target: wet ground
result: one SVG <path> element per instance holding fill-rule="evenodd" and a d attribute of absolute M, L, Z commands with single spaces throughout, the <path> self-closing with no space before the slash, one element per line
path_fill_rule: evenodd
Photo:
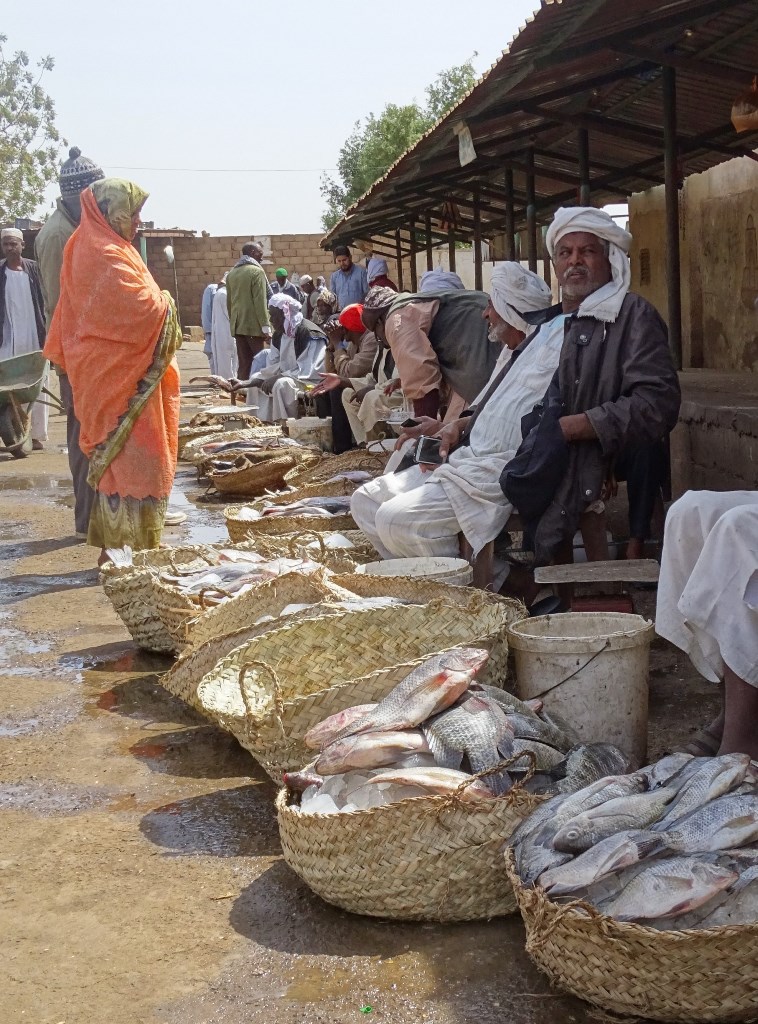
<path fill-rule="evenodd" d="M 324 904 L 292 874 L 281 857 L 270 781 L 228 735 L 214 728 L 165 692 L 157 682 L 171 661 L 137 650 L 97 584 L 96 553 L 73 536 L 72 495 L 64 451 L 65 421 L 53 415 L 48 449 L 18 463 L 0 454 L 0 874 L 2 880 L 0 950 L 5 976 L 0 1017 L 4 1024 L 336 1024 L 364 1020 L 412 1024 L 553 1024 L 593 1019 L 587 1007 L 554 993 L 523 952 L 523 929 L 516 918 L 459 926 L 407 925 L 348 915 Z M 677 746 L 713 709 L 713 692 L 694 678 L 681 658 L 658 642 L 653 652 L 651 754 Z M 198 503 L 204 489 L 191 472 L 181 468 L 174 503 L 187 502 L 188 522 L 166 537 L 173 543 L 223 538 L 219 505 Z M 198 350 L 182 354 L 186 379 L 202 365 Z M 641 593 L 640 610 L 651 610 L 652 595 Z"/>

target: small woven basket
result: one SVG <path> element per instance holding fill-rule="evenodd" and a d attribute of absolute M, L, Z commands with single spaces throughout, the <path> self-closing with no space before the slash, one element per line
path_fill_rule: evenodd
<path fill-rule="evenodd" d="M 603 1009 L 623 1015 L 684 1024 L 704 1022 L 741 1022 L 758 1019 L 758 924 L 678 931 L 661 931 L 634 923 L 619 922 L 602 914 L 581 900 L 560 906 L 549 899 L 541 887 L 527 888 L 521 884 L 511 851 L 506 851 L 506 869 L 527 931 L 526 950 L 533 961 L 559 987 Z"/>
<path fill-rule="evenodd" d="M 279 490 L 285 487 L 285 474 L 297 466 L 311 465 L 317 461 L 318 453 L 313 449 L 281 446 L 265 449 L 255 453 L 247 453 L 239 459 L 233 468 L 227 470 L 209 471 L 208 476 L 212 484 L 220 493 L 244 497 L 260 497 L 268 490 Z"/>
<path fill-rule="evenodd" d="M 502 848 L 526 815 L 544 800 L 515 787 L 506 797 L 484 802 L 465 802 L 456 796 L 432 796 L 407 799 L 381 807 L 335 814 L 303 814 L 299 809 L 299 795 L 284 788 L 278 795 L 276 804 L 283 855 L 290 867 L 324 900 L 353 913 L 404 920 L 459 921 L 486 919 L 516 912 L 516 900 L 502 872 Z"/>
<path fill-rule="evenodd" d="M 377 476 L 383 473 L 390 454 L 386 452 L 368 452 L 362 449 L 356 449 L 337 455 L 323 454 L 321 459 L 317 465 L 309 467 L 298 467 L 287 474 L 286 483 L 294 487 L 299 487 L 304 484 L 325 481 L 340 473 L 355 470 L 363 470 Z"/>
<path fill-rule="evenodd" d="M 219 661 L 195 685 L 197 700 L 206 714 L 236 736 L 278 783 L 282 772 L 300 767 L 313 757 L 302 741 L 307 731 L 330 715 L 356 704 L 379 701 L 422 660 L 442 650 L 459 645 L 486 647 L 492 653 L 480 677 L 496 685 L 504 685 L 507 668 L 507 623 L 521 612 L 517 602 L 493 603 L 484 592 L 471 592 L 469 605 L 438 600 L 424 605 L 407 605 L 351 611 L 303 619 L 270 631 L 236 647 L 228 656 Z"/>
<path fill-rule="evenodd" d="M 260 534 L 251 541 L 257 551 L 266 557 L 288 556 L 293 557 L 307 557 L 320 562 L 335 573 L 354 573 L 356 566 L 376 559 L 377 553 L 366 536 L 359 530 L 340 531 L 340 535 L 351 541 L 353 548 L 329 548 L 327 542 L 331 533 L 316 533 L 306 530 L 298 533 L 277 535 L 271 534 Z"/>
<path fill-rule="evenodd" d="M 263 517 L 253 520 L 239 518 L 240 510 L 248 506 L 237 504 L 224 509 L 224 515 L 230 538 L 235 542 L 250 541 L 261 535 L 272 535 L 293 534 L 306 531 L 314 534 L 356 529 L 355 521 L 350 514 L 338 515 L 330 517 L 297 516 Z"/>

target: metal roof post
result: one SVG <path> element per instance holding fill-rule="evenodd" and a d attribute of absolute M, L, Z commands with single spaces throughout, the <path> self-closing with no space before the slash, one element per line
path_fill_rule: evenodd
<path fill-rule="evenodd" d="M 454 229 L 451 226 L 448 230 L 448 250 L 449 270 L 454 273 L 456 269 L 456 246 Z"/>
<path fill-rule="evenodd" d="M 418 285 L 416 263 L 416 223 L 415 216 L 411 216 L 409 220 L 410 246 L 410 271 L 411 291 L 415 293 L 418 289 Z"/>
<path fill-rule="evenodd" d="M 676 68 L 663 66 L 662 77 L 664 136 L 665 200 L 666 216 L 666 271 L 668 298 L 668 321 L 669 343 L 675 367 L 682 369 L 681 298 L 679 212 L 679 184 L 677 125 Z"/>
<path fill-rule="evenodd" d="M 527 256 L 529 268 L 532 272 L 537 272 L 537 232 L 535 178 L 535 163 L 534 146 L 530 145 L 526 152 L 526 197 L 527 203 L 526 208 L 527 230 Z"/>
<path fill-rule="evenodd" d="M 404 291 L 403 266 L 402 255 L 401 234 L 399 226 L 395 232 L 395 241 L 396 257 L 398 284 L 400 291 Z"/>
<path fill-rule="evenodd" d="M 478 193 L 474 193 L 473 201 L 474 203 L 473 213 L 474 217 L 474 235 L 473 239 L 474 247 L 474 289 L 479 291 L 483 290 L 482 253 L 481 213 Z"/>
<path fill-rule="evenodd" d="M 425 237 L 426 259 L 426 265 L 427 271 L 433 270 L 434 266 L 432 231 L 432 220 L 431 211 L 426 211 L 425 216 Z"/>
<path fill-rule="evenodd" d="M 579 205 L 585 207 L 590 205 L 591 201 L 590 170 L 589 147 L 589 134 L 588 130 L 584 128 L 580 128 L 577 133 L 578 158 L 579 172 Z"/>
<path fill-rule="evenodd" d="M 517 260 L 516 250 L 515 227 L 514 192 L 513 170 L 510 167 L 505 170 L 505 187 L 506 199 L 505 222 L 505 236 L 506 258 L 511 261 Z"/>

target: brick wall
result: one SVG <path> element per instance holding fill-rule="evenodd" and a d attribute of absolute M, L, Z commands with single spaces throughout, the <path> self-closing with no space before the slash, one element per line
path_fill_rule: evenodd
<path fill-rule="evenodd" d="M 200 311 L 202 295 L 207 284 L 218 282 L 224 272 L 231 268 L 239 257 L 242 245 L 251 239 L 249 235 L 214 237 L 147 237 L 147 262 L 151 272 L 161 287 L 167 289 L 175 298 L 178 284 L 180 315 L 183 326 L 196 325 L 201 323 Z M 271 280 L 277 267 L 285 266 L 291 276 L 309 273 L 314 279 L 320 274 L 328 278 L 334 267 L 332 255 L 319 247 L 320 234 L 284 234 L 259 239 L 267 252 L 263 262 L 267 275 Z M 167 244 L 172 244 L 175 256 L 176 282 L 174 276 L 174 268 L 167 261 L 163 250 Z"/>

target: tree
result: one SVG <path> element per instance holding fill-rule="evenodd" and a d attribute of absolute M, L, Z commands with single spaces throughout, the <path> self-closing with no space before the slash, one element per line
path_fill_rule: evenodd
<path fill-rule="evenodd" d="M 10 59 L 5 52 L 6 36 L 0 34 L 0 219 L 5 222 L 34 214 L 42 199 L 45 187 L 58 176 L 58 157 L 60 137 L 55 125 L 55 108 L 52 100 L 40 85 L 44 74 L 52 70 L 54 63 L 51 57 L 43 57 L 36 65 L 37 70 L 30 70 L 30 59 L 27 53 L 18 50 Z"/>
<path fill-rule="evenodd" d="M 324 228 L 328 230 L 344 216 L 345 211 L 377 181 L 395 161 L 456 104 L 473 85 L 476 79 L 473 62 L 476 52 L 468 61 L 438 74 L 433 83 L 426 88 L 426 106 L 414 102 L 403 106 L 388 104 L 377 117 L 371 112 L 364 122 L 357 121 L 353 131 L 341 148 L 337 162 L 338 180 L 326 175 L 322 178 L 320 190 L 327 207 L 323 217 Z"/>

